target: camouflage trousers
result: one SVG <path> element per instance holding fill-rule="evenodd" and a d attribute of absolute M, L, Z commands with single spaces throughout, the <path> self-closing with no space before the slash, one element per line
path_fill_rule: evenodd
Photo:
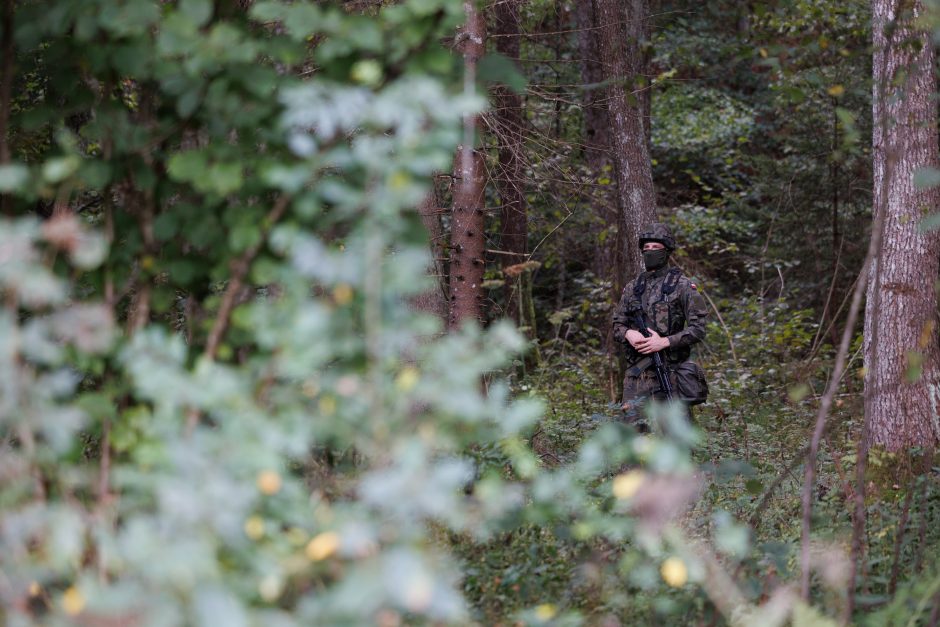
<path fill-rule="evenodd" d="M 639 376 L 633 376 L 628 372 L 624 378 L 621 411 L 621 421 L 636 428 L 639 432 L 646 433 L 650 431 L 650 425 L 645 410 L 650 398 L 661 402 L 666 400 L 666 395 L 661 389 L 654 369 L 650 368 L 644 371 Z M 692 418 L 691 407 L 683 402 L 686 417 L 690 422 Z"/>

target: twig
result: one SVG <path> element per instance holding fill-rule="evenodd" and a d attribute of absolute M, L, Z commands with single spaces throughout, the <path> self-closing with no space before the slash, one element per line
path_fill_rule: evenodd
<path fill-rule="evenodd" d="M 529 258 L 533 257 L 535 253 L 542 244 L 551 236 L 572 217 L 575 213 L 569 211 L 568 215 L 566 215 L 562 221 L 555 226 L 547 235 L 545 235 L 533 249 L 531 253 L 529 253 Z"/>
<path fill-rule="evenodd" d="M 805 602 L 809 600 L 810 569 L 810 535 L 812 504 L 812 495 L 815 485 L 815 465 L 820 443 L 834 396 L 840 386 L 847 359 L 848 351 L 867 281 L 863 278 L 867 273 L 880 245 L 880 237 L 873 233 L 867 255 L 854 292 L 847 322 L 844 328 L 834 368 L 829 380 L 826 391 L 821 400 L 807 458 L 802 498 L 801 570 L 801 595 Z"/>
<path fill-rule="evenodd" d="M 762 519 L 763 512 L 769 503 L 771 497 L 776 490 L 786 480 L 788 476 L 792 476 L 792 471 L 800 465 L 804 460 L 806 455 L 809 451 L 809 447 L 804 447 L 793 459 L 790 463 L 778 476 L 771 485 L 767 488 L 754 512 L 749 520 L 749 526 L 756 531 Z"/>
<path fill-rule="evenodd" d="M 243 286 L 244 280 L 253 261 L 259 252 L 272 226 L 280 220 L 288 206 L 290 197 L 283 193 L 278 199 L 266 218 L 262 231 L 262 236 L 257 243 L 245 250 L 242 255 L 233 261 L 231 266 L 232 274 L 222 298 L 219 310 L 208 337 L 202 357 L 214 360 L 222 339 L 227 329 L 232 311 L 235 305 L 236 299 Z"/>
<path fill-rule="evenodd" d="M 832 277 L 823 310 L 812 345 L 811 354 L 814 354 L 817 349 L 817 343 L 820 339 L 823 327 L 835 289 L 836 282 L 838 277 L 838 268 L 844 242 L 844 238 L 841 238 L 836 260 L 834 264 Z M 833 321 L 836 319 L 833 316 Z M 828 332 L 828 327 L 826 331 Z"/>

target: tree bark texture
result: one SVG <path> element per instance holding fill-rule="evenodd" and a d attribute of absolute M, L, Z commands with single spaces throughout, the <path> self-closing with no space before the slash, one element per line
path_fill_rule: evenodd
<path fill-rule="evenodd" d="M 465 319 L 481 319 L 482 315 L 485 240 L 484 197 L 486 179 L 483 158 L 476 146 L 480 123 L 480 115 L 465 116 L 464 125 L 465 137 L 464 144 L 457 149 L 455 160 L 451 237 L 452 253 L 449 272 L 450 304 L 448 323 L 451 328 L 458 326 Z M 486 27 L 484 19 L 472 1 L 466 1 L 464 5 L 467 21 L 458 34 L 458 40 L 464 58 L 465 80 L 465 89 L 470 90 L 474 89 L 477 64 L 485 52 Z"/>
<path fill-rule="evenodd" d="M 439 213 L 439 205 L 433 187 L 419 205 L 417 209 L 421 221 L 428 233 L 431 261 L 426 270 L 432 281 L 432 287 L 427 291 L 414 297 L 412 304 L 418 310 L 432 314 L 442 321 L 446 321 L 447 317 L 446 288 L 443 282 L 444 273 L 441 261 L 443 255 L 442 246 L 444 235 Z"/>
<path fill-rule="evenodd" d="M 527 210 L 524 193 L 524 155 L 523 148 L 524 132 L 523 105 L 521 96 L 504 86 L 499 86 L 494 90 L 495 122 L 498 144 L 498 173 L 495 180 L 501 203 L 501 219 L 500 260 L 503 269 L 526 261 L 527 245 Z M 519 8 L 522 0 L 504 0 L 494 5 L 495 33 L 501 36 L 495 38 L 497 51 L 511 59 L 517 59 L 520 53 L 519 30 Z M 520 281 L 507 276 L 505 286 L 506 314 L 520 325 L 525 325 L 524 317 L 520 313 Z"/>
<path fill-rule="evenodd" d="M 596 0 L 597 14 L 599 22 L 600 46 L 608 86 L 607 90 L 608 112 L 610 123 L 609 147 L 613 153 L 618 190 L 617 200 L 619 216 L 619 240 L 623 258 L 619 268 L 621 285 L 642 270 L 642 258 L 637 245 L 638 235 L 642 226 L 655 221 L 656 199 L 640 103 L 632 94 L 633 76 L 629 68 L 638 66 L 639 60 L 628 59 L 627 48 L 631 49 L 630 58 L 640 50 L 634 45 L 624 47 L 623 13 L 620 0 Z"/>
<path fill-rule="evenodd" d="M 938 409 L 940 405 L 940 353 L 937 342 L 936 317 L 937 298 L 934 286 L 940 267 L 940 232 L 920 232 L 919 223 L 924 214 L 937 212 L 940 189 L 918 189 L 913 182 L 914 173 L 922 167 L 938 167 L 937 111 L 933 48 L 928 33 L 914 29 L 912 15 L 902 16 L 889 40 L 886 31 L 895 25 L 895 0 L 872 0 L 874 53 L 873 124 L 874 193 L 873 211 L 884 216 L 885 223 L 880 252 L 870 274 L 865 317 L 865 407 L 872 444 L 894 451 L 913 446 L 932 446 L 938 435 Z M 919 0 L 913 2 L 914 15 L 923 14 L 923 3 Z"/>

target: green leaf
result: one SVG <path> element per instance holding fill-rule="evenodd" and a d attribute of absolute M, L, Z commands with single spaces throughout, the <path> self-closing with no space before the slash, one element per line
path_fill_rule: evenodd
<path fill-rule="evenodd" d="M 204 179 L 207 173 L 207 157 L 204 151 L 197 150 L 193 150 L 173 154 L 168 161 L 168 173 L 173 180 L 183 182 Z"/>
<path fill-rule="evenodd" d="M 318 32 L 324 22 L 322 9 L 314 5 L 306 3 L 298 3 L 292 5 L 284 11 L 284 24 L 288 32 L 294 39 L 299 41 L 304 40 Z"/>
<path fill-rule="evenodd" d="M 229 242 L 232 249 L 236 251 L 243 251 L 260 242 L 261 238 L 261 231 L 260 226 L 256 224 L 243 222 L 235 226 L 230 233 Z"/>
<path fill-rule="evenodd" d="M 166 268 L 169 273 L 171 280 L 176 284 L 185 286 L 191 283 L 200 273 L 199 266 L 191 260 L 183 259 L 177 259 L 166 264 Z"/>
<path fill-rule="evenodd" d="M 940 228 L 940 213 L 935 213 L 927 216 L 920 222 L 919 227 L 921 231 L 926 232 Z"/>
<path fill-rule="evenodd" d="M 206 24 L 213 14 L 213 3 L 208 0 L 180 0 L 178 10 L 192 21 L 195 25 L 200 27 Z"/>
<path fill-rule="evenodd" d="M 524 94 L 527 84 L 526 79 L 512 60 L 502 54 L 491 53 L 484 56 L 480 61 L 477 68 L 477 74 L 479 79 L 485 82 L 503 84 L 517 94 Z"/>
<path fill-rule="evenodd" d="M 159 241 L 164 242 L 168 241 L 174 237 L 178 231 L 179 225 L 178 217 L 176 211 L 166 211 L 157 216 L 154 222 L 153 227 L 154 237 Z"/>
<path fill-rule="evenodd" d="M 797 602 L 793 610 L 793 627 L 837 627 L 836 621 L 825 616 L 816 609 L 801 602 Z"/>
<path fill-rule="evenodd" d="M 234 162 L 232 163 L 220 163 L 214 164 L 209 168 L 208 173 L 209 180 L 204 182 L 208 186 L 220 195 L 226 195 L 240 189 L 243 183 L 243 176 L 241 164 Z"/>
<path fill-rule="evenodd" d="M 5 193 L 10 193 L 18 191 L 29 180 L 29 170 L 25 165 L 14 163 L 15 164 L 0 165 L 0 192 Z"/>
<path fill-rule="evenodd" d="M 50 159 L 44 164 L 42 170 L 43 178 L 48 182 L 54 184 L 60 183 L 71 176 L 78 168 L 81 162 L 77 156 L 70 155 Z"/>
<path fill-rule="evenodd" d="M 921 167 L 914 173 L 913 180 L 915 187 L 922 189 L 935 187 L 940 185 L 940 170 L 930 167 Z"/>

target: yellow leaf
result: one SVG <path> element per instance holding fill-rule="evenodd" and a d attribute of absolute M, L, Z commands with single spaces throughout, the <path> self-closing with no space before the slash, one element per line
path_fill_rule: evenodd
<path fill-rule="evenodd" d="M 557 609 L 552 603 L 539 604 L 535 609 L 535 614 L 538 619 L 542 621 L 548 621 L 555 617 L 557 613 Z"/>
<path fill-rule="evenodd" d="M 622 500 L 628 499 L 635 495 L 645 480 L 645 473 L 638 470 L 632 470 L 616 476 L 613 482 L 612 490 L 615 497 Z"/>
<path fill-rule="evenodd" d="M 265 525 L 263 520 L 260 516 L 254 515 L 245 520 L 243 529 L 247 537 L 248 537 L 252 540 L 259 540 L 264 534 Z"/>
<path fill-rule="evenodd" d="M 259 584 L 258 590 L 260 595 L 264 601 L 271 603 L 279 598 L 284 588 L 284 581 L 280 576 L 271 574 L 263 578 Z"/>
<path fill-rule="evenodd" d="M 347 304 L 353 299 L 353 289 L 347 284 L 342 283 L 336 286 L 333 290 L 333 298 L 336 303 L 337 304 L 342 306 Z"/>
<path fill-rule="evenodd" d="M 86 600 L 80 591 L 75 587 L 71 585 L 64 593 L 62 597 L 62 605 L 65 612 L 71 616 L 75 616 L 81 613 L 86 604 Z"/>
<path fill-rule="evenodd" d="M 258 474 L 256 482 L 258 488 L 264 495 L 272 495 L 277 493 L 281 488 L 282 484 L 282 480 L 280 476 L 277 472 L 270 470 L 264 470 Z"/>
<path fill-rule="evenodd" d="M 671 557 L 664 561 L 661 567 L 661 574 L 663 579 L 669 586 L 678 588 L 684 586 L 688 579 L 688 570 L 684 562 L 679 557 Z"/>
<path fill-rule="evenodd" d="M 328 558 L 336 552 L 340 544 L 340 536 L 335 532 L 324 532 L 319 534 L 310 541 L 306 547 L 305 552 L 308 558 L 313 561 L 321 561 Z"/>
<path fill-rule="evenodd" d="M 395 385 L 398 390 L 402 392 L 407 392 L 413 389 L 416 385 L 420 377 L 418 370 L 412 367 L 406 367 L 400 372 L 395 381 Z"/>
<path fill-rule="evenodd" d="M 325 416 L 329 416 L 336 412 L 336 401 L 333 397 L 329 396 L 325 396 L 320 399 L 319 404 L 319 408 L 321 413 Z"/>
<path fill-rule="evenodd" d="M 830 96 L 837 97 L 841 97 L 845 92 L 845 88 L 841 84 L 837 84 L 828 88 L 827 92 Z"/>

